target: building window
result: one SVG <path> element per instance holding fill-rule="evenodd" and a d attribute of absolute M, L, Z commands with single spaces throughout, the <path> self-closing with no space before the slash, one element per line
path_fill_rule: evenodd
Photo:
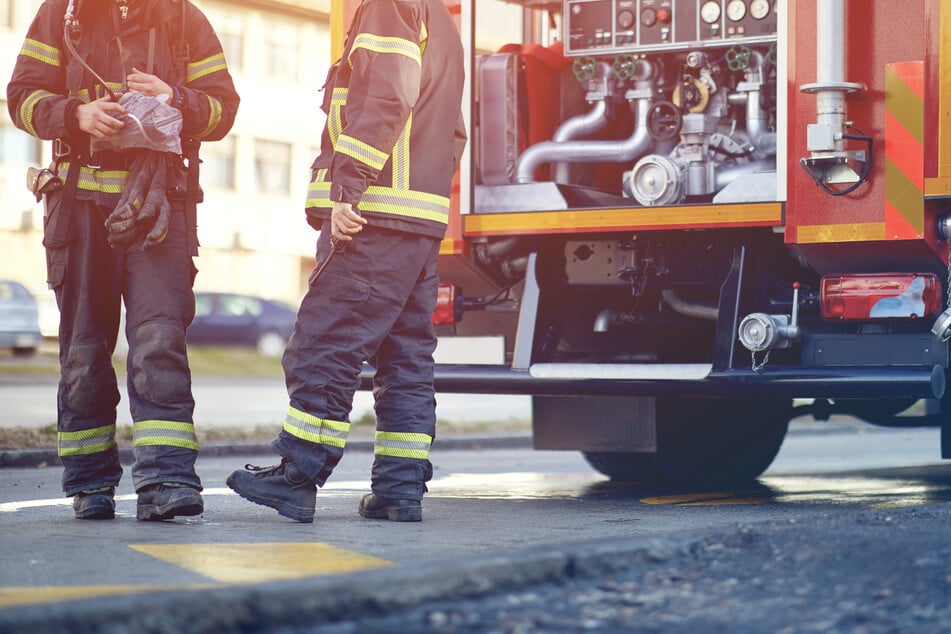
<path fill-rule="evenodd" d="M 0 127 L 0 163 L 7 164 L 38 164 L 41 159 L 41 141 L 18 129 L 8 122 L 1 122 Z"/>
<path fill-rule="evenodd" d="M 290 195 L 291 156 L 292 149 L 289 143 L 260 140 L 255 140 L 255 179 L 256 191 L 262 193 Z"/>
<path fill-rule="evenodd" d="M 269 20 L 265 27 L 265 38 L 262 44 L 263 52 L 263 71 L 268 79 L 275 81 L 296 82 L 297 78 L 298 40 L 299 35 L 297 26 L 283 21 Z"/>
<path fill-rule="evenodd" d="M 227 136 L 222 140 L 203 144 L 201 150 L 201 179 L 204 186 L 228 190 L 235 190 L 235 140 L 233 136 Z"/>

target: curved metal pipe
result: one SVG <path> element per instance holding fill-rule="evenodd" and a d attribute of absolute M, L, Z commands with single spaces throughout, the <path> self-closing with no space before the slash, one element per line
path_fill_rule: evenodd
<path fill-rule="evenodd" d="M 607 161 L 619 163 L 634 160 L 650 148 L 651 140 L 647 127 L 647 118 L 650 108 L 649 99 L 639 98 L 631 106 L 637 111 L 633 134 L 629 138 L 619 141 L 572 141 L 560 143 L 552 141 L 546 141 L 531 146 L 519 157 L 516 168 L 515 183 L 534 183 L 534 174 L 536 169 L 543 164 L 555 162 L 584 163 Z"/>
<path fill-rule="evenodd" d="M 672 289 L 666 289 L 661 291 L 661 296 L 665 304 L 678 313 L 682 315 L 711 321 L 715 321 L 718 317 L 719 311 L 717 307 L 693 303 L 686 301 Z"/>
<path fill-rule="evenodd" d="M 558 142 L 565 142 L 581 136 L 588 136 L 601 130 L 607 123 L 607 103 L 605 99 L 600 99 L 594 103 L 593 108 L 586 113 L 566 120 L 555 132 L 551 141 Z"/>

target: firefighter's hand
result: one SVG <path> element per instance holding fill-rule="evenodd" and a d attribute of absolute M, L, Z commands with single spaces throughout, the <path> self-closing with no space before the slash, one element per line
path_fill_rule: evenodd
<path fill-rule="evenodd" d="M 77 109 L 77 117 L 79 128 L 93 137 L 101 139 L 109 139 L 116 135 L 122 128 L 125 123 L 119 118 L 125 113 L 125 109 L 118 103 L 111 101 L 108 96 L 94 101 L 80 105 Z"/>
<path fill-rule="evenodd" d="M 158 96 L 164 94 L 171 99 L 173 95 L 173 89 L 165 82 L 156 76 L 142 72 L 133 67 L 131 73 L 127 76 L 126 80 L 129 90 L 141 93 L 148 96 Z"/>
<path fill-rule="evenodd" d="M 358 233 L 367 222 L 351 204 L 342 202 L 334 201 L 332 206 L 331 219 L 332 237 L 338 241 L 348 242 L 352 240 L 352 235 Z"/>

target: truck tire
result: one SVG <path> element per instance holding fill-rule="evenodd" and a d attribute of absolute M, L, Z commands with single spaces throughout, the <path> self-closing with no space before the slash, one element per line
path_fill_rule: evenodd
<path fill-rule="evenodd" d="M 787 400 L 726 399 L 657 399 L 657 424 L 658 450 L 652 461 L 670 481 L 695 485 L 728 485 L 746 483 L 756 478 L 768 468 L 781 447 L 792 413 L 792 402 Z"/>
<path fill-rule="evenodd" d="M 623 482 L 631 482 L 643 484 L 654 484 L 663 480 L 664 476 L 654 463 L 652 454 L 615 452 L 582 452 L 583 457 L 598 472 L 609 477 L 612 481 Z"/>

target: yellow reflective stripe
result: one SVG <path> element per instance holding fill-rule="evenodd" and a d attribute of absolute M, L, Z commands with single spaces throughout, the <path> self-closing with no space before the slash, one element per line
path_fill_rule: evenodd
<path fill-rule="evenodd" d="M 70 456 L 85 455 L 103 452 L 115 446 L 116 425 L 112 424 L 90 429 L 71 432 L 58 432 L 58 456 Z"/>
<path fill-rule="evenodd" d="M 348 88 L 334 88 L 331 101 L 330 111 L 328 115 L 328 131 L 332 146 L 336 146 L 339 137 L 343 129 L 342 114 L 342 109 L 346 104 Z"/>
<path fill-rule="evenodd" d="M 125 170 L 97 170 L 87 166 L 82 166 L 77 186 L 79 189 L 112 194 L 121 194 L 124 190 L 129 172 Z M 67 161 L 59 164 L 58 175 L 61 181 L 65 182 L 65 178 L 71 163 Z"/>
<path fill-rule="evenodd" d="M 222 117 L 222 107 L 220 101 L 210 95 L 206 95 L 209 105 L 209 114 L 207 127 L 205 129 L 198 137 L 204 137 L 208 135 L 220 124 Z"/>
<path fill-rule="evenodd" d="M 133 447 L 148 446 L 173 446 L 199 451 L 199 446 L 193 424 L 185 422 L 157 420 L 147 420 L 133 423 Z"/>
<path fill-rule="evenodd" d="M 410 156 L 409 143 L 413 118 L 411 112 L 406 124 L 395 145 L 392 155 L 392 175 L 394 188 L 405 190 L 409 188 L 410 176 Z"/>
<path fill-rule="evenodd" d="M 426 45 L 428 44 L 428 29 L 424 21 L 421 26 L 420 39 L 420 52 L 421 56 L 425 54 Z"/>
<path fill-rule="evenodd" d="M 340 448 L 344 448 L 349 433 L 350 423 L 323 419 L 289 406 L 283 427 L 284 431 L 300 439 L 308 442 Z"/>
<path fill-rule="evenodd" d="M 406 56 L 421 66 L 421 52 L 418 44 L 407 39 L 388 36 L 380 36 L 368 33 L 361 33 L 355 38 L 353 46 L 350 53 L 350 58 L 358 49 L 363 49 L 379 53 L 390 54 L 398 54 Z"/>
<path fill-rule="evenodd" d="M 349 135 L 341 134 L 334 149 L 335 151 L 351 157 L 377 170 L 381 170 L 389 158 L 387 154 Z"/>
<path fill-rule="evenodd" d="M 93 100 L 98 99 L 100 95 L 105 94 L 101 84 L 96 84 L 92 95 L 87 87 L 77 91 L 75 96 L 79 98 L 82 101 L 87 103 Z M 123 90 L 122 84 L 115 82 L 107 82 L 107 84 L 114 92 L 119 93 Z"/>
<path fill-rule="evenodd" d="M 36 90 L 28 95 L 20 106 L 19 111 L 20 119 L 27 132 L 34 136 L 39 136 L 33 125 L 33 115 L 34 109 L 38 103 L 44 99 L 51 97 L 56 97 L 57 95 L 49 91 L 43 90 Z"/>
<path fill-rule="evenodd" d="M 374 185 L 369 187 L 360 200 L 359 209 L 384 214 L 418 218 L 446 224 L 448 221 L 449 201 L 448 197 L 407 189 L 403 190 L 384 186 Z M 306 207 L 331 209 L 332 205 L 329 196 L 330 182 L 315 179 L 309 186 Z"/>
<path fill-rule="evenodd" d="M 405 458 L 428 459 L 429 451 L 433 438 L 427 434 L 403 432 L 390 432 L 376 431 L 374 455 L 380 455 Z"/>
<path fill-rule="evenodd" d="M 26 38 L 21 48 L 20 54 L 37 60 L 43 63 L 56 67 L 61 67 L 61 50 L 37 40 Z"/>
<path fill-rule="evenodd" d="M 191 83 L 199 79 L 215 72 L 227 69 L 224 53 L 222 52 L 196 62 L 189 63 L 186 68 L 186 83 Z"/>

